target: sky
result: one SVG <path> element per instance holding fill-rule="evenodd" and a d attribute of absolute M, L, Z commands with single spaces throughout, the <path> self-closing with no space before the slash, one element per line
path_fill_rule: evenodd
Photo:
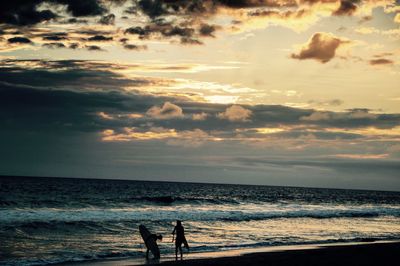
<path fill-rule="evenodd" d="M 15 0 L 0 3 L 0 175 L 44 176 L 225 183 L 390 190 L 400 190 L 400 2 L 390 0 L 203 0 Z"/>

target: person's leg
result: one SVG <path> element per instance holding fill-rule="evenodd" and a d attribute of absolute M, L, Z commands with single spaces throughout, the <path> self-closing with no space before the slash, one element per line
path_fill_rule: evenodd
<path fill-rule="evenodd" d="M 149 253 L 149 249 L 147 249 L 146 254 L 146 259 L 148 259 Z"/>
<path fill-rule="evenodd" d="M 183 259 L 182 247 L 180 245 L 179 248 L 181 260 Z"/>
<path fill-rule="evenodd" d="M 176 244 L 175 249 L 176 261 L 178 258 L 178 247 Z"/>

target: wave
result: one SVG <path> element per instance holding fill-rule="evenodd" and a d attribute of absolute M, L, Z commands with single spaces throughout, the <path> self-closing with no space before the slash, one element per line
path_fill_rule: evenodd
<path fill-rule="evenodd" d="M 80 198 L 68 201 L 46 199 L 24 200 L 0 200 L 0 209 L 19 208 L 71 208 L 105 206 L 103 205 L 118 207 L 118 206 L 123 207 L 132 204 L 144 204 L 159 205 L 190 204 L 194 205 L 207 204 L 219 205 L 230 204 L 240 204 L 240 202 L 234 199 L 220 198 L 188 197 L 183 197 L 166 195 L 164 196 L 144 196 L 121 198 L 108 198 L 100 199 L 102 198 L 94 199 Z"/>
<path fill-rule="evenodd" d="M 120 251 L 104 251 L 93 254 L 93 253 L 88 254 L 86 253 L 78 253 L 72 254 L 67 251 L 65 256 L 55 257 L 36 259 L 11 259 L 2 261 L 1 265 L 8 266 L 30 266 L 67 264 L 71 263 L 84 262 L 93 262 L 114 259 L 139 258 L 138 257 L 143 257 L 143 253 L 138 251 Z"/>
<path fill-rule="evenodd" d="M 133 197 L 123 200 L 126 202 L 140 202 L 144 201 L 163 204 L 182 203 L 199 203 L 220 204 L 239 204 L 239 202 L 233 199 L 213 198 L 188 197 L 184 197 L 164 196 L 155 196 L 153 197 L 143 196 L 141 197 Z"/>
<path fill-rule="evenodd" d="M 77 209 L 73 210 L 65 209 L 29 209 L 7 210 L 0 210 L 0 227 L 13 226 L 16 224 L 22 225 L 26 224 L 31 227 L 44 228 L 49 224 L 62 222 L 64 226 L 75 226 L 76 223 L 84 223 L 83 226 L 97 226 L 102 223 L 107 222 L 143 222 L 147 221 L 154 222 L 172 222 L 178 219 L 186 221 L 229 221 L 234 222 L 268 220 L 269 219 L 289 219 L 304 218 L 321 219 L 344 218 L 370 218 L 386 216 L 400 218 L 400 208 L 391 207 L 363 207 L 343 209 L 333 208 L 328 208 L 296 209 L 294 206 L 289 209 L 284 208 L 277 210 L 263 210 L 259 208 L 255 210 L 243 207 L 244 212 L 233 208 L 222 209 L 210 208 L 197 208 L 190 207 L 178 209 L 174 207 L 151 208 L 105 209 Z"/>
<path fill-rule="evenodd" d="M 364 212 L 360 211 L 323 211 L 319 212 L 297 211 L 299 212 L 277 213 L 260 213 L 248 215 L 244 215 L 243 217 L 235 217 L 237 216 L 229 217 L 225 217 L 221 219 L 224 221 L 241 221 L 262 220 L 271 219 L 294 218 L 308 218 L 321 219 L 344 218 L 370 218 L 384 216 L 391 216 L 400 217 L 400 212 L 390 213 L 382 213 L 378 211 L 368 211 Z"/>
<path fill-rule="evenodd" d="M 81 262 L 93 263 L 102 262 L 109 260 L 122 259 L 138 259 L 143 258 L 144 254 L 143 251 L 119 250 L 107 250 L 93 253 L 75 252 L 73 253 L 66 251 L 64 256 L 57 256 L 46 258 L 32 258 L 30 259 L 4 258 L 2 265 L 7 266 L 12 266 L 16 265 L 23 266 L 49 265 L 60 264 L 65 264 Z M 324 240 L 314 241 L 307 241 L 299 239 L 291 238 L 286 241 L 282 241 L 271 239 L 268 241 L 238 244 L 218 245 L 207 245 L 191 246 L 191 253 L 197 253 L 212 252 L 232 250 L 262 248 L 268 247 L 304 245 L 322 245 L 336 243 L 352 243 L 385 241 L 398 240 L 398 237 L 388 236 L 386 237 L 360 237 L 338 238 L 329 238 Z M 171 249 L 160 246 L 162 256 L 167 256 L 172 253 Z"/>

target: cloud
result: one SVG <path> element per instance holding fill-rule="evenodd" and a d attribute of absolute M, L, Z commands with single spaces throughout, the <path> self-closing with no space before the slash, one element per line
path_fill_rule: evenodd
<path fill-rule="evenodd" d="M 207 113 L 203 112 L 199 113 L 196 113 L 192 115 L 192 119 L 196 121 L 201 121 L 206 119 L 208 115 Z"/>
<path fill-rule="evenodd" d="M 106 41 L 110 41 L 114 39 L 112 37 L 108 37 L 101 35 L 96 35 L 94 36 L 93 36 L 87 39 L 89 41 L 99 41 L 101 42 Z"/>
<path fill-rule="evenodd" d="M 48 33 L 43 36 L 42 37 L 43 40 L 48 41 L 56 41 L 67 40 L 68 34 L 64 32 L 56 32 L 52 33 Z"/>
<path fill-rule="evenodd" d="M 327 63 L 335 57 L 336 51 L 340 46 L 344 44 L 349 43 L 349 41 L 341 39 L 329 33 L 320 32 L 322 33 L 315 33 L 308 42 L 308 43 L 304 45 L 300 52 L 291 54 L 291 58 L 302 60 L 312 59 L 316 60 L 322 63 Z"/>
<path fill-rule="evenodd" d="M 230 121 L 237 121 L 244 122 L 248 121 L 252 114 L 252 111 L 242 107 L 243 106 L 237 105 L 232 105 L 225 110 L 225 112 L 221 113 L 220 113 L 216 116 L 221 119 L 226 119 Z"/>
<path fill-rule="evenodd" d="M 149 116 L 156 119 L 166 119 L 177 118 L 181 118 L 183 117 L 183 113 L 182 108 L 176 105 L 169 102 L 165 102 L 162 107 L 156 106 L 151 107 L 145 114 Z"/>
<path fill-rule="evenodd" d="M 80 60 L 76 61 L 67 60 L 53 61 L 29 60 L 3 60 L 0 69 L 0 121 L 5 121 L 7 130 L 37 131 L 41 132 L 45 130 L 49 135 L 58 132 L 92 132 L 97 133 L 107 129 L 114 130 L 115 134 L 121 134 L 125 128 L 135 127 L 135 132 L 146 132 L 153 128 L 173 129 L 177 132 L 200 130 L 206 132 L 212 139 L 220 141 L 239 141 L 264 143 L 273 139 L 297 139 L 312 135 L 314 139 L 333 139 L 376 138 L 389 139 L 399 135 L 400 114 L 375 113 L 367 109 L 354 109 L 341 112 L 320 111 L 313 109 L 294 108 L 278 105 L 238 105 L 216 104 L 197 101 L 180 93 L 149 93 L 148 89 L 161 85 L 164 91 L 175 85 L 172 81 L 142 76 L 125 76 L 125 70 L 131 67 L 112 63 Z"/>
<path fill-rule="evenodd" d="M 350 16 L 355 13 L 357 9 L 357 5 L 355 3 L 359 1 L 355 0 L 357 1 L 351 0 L 341 0 L 340 3 L 340 5 L 338 9 L 332 13 L 333 15 L 337 16 L 341 16 L 345 15 Z"/>
<path fill-rule="evenodd" d="M 12 37 L 14 38 L 10 38 L 6 41 L 8 41 L 8 43 L 15 44 L 15 43 L 26 44 L 32 43 L 33 42 L 29 39 L 24 37 Z"/>
<path fill-rule="evenodd" d="M 217 26 L 213 25 L 206 24 L 202 24 L 200 27 L 199 31 L 201 36 L 206 36 L 215 37 L 214 32 L 217 30 Z"/>
<path fill-rule="evenodd" d="M 98 0 L 87 0 L 83 1 L 77 0 L 27 0 L 25 1 L 8 1 L 7 3 L 3 3 L 0 12 L 0 23 L 4 23 L 13 25 L 24 26 L 37 24 L 41 22 L 57 18 L 57 15 L 49 9 L 39 10 L 38 9 L 41 4 L 48 3 L 48 4 L 65 6 L 67 10 L 71 15 L 76 17 L 87 16 L 94 16 L 103 14 L 106 10 Z"/>
<path fill-rule="evenodd" d="M 85 48 L 89 51 L 106 51 L 100 47 L 101 46 L 93 45 L 86 45 Z"/>
<path fill-rule="evenodd" d="M 102 6 L 101 1 L 97 0 L 87 0 L 83 1 L 79 0 L 55 0 L 54 2 L 62 5 L 66 5 L 67 6 L 67 10 L 74 16 L 78 17 L 87 16 L 94 16 L 103 14 L 106 10 L 106 8 Z"/>
<path fill-rule="evenodd" d="M 52 49 L 61 48 L 66 48 L 66 46 L 62 43 L 53 42 L 51 43 L 45 43 L 41 46 Z"/>
<path fill-rule="evenodd" d="M 2 3 L 2 6 L 0 10 L 0 23 L 4 23 L 14 25 L 22 26 L 36 24 L 41 22 L 50 20 L 56 18 L 56 15 L 51 11 L 47 9 L 46 10 L 38 11 L 35 7 L 42 1 L 27 0 L 29 1 L 7 1 L 7 3 Z"/>
<path fill-rule="evenodd" d="M 64 40 L 64 45 L 74 49 L 87 48 L 93 51 L 104 51 L 93 47 L 86 42 L 117 40 L 123 38 L 122 34 L 129 35 L 134 35 L 134 41 L 167 40 L 174 44 L 189 45 L 204 45 L 204 39 L 216 36 L 216 31 L 224 31 L 229 34 L 234 34 L 268 27 L 272 25 L 278 25 L 289 28 L 297 32 L 304 31 L 325 17 L 341 15 L 369 18 L 372 9 L 379 7 L 384 7 L 386 13 L 393 5 L 393 1 L 321 0 L 306 1 L 280 0 L 244 0 L 238 1 L 206 0 L 202 1 L 194 0 L 185 1 L 139 0 L 128 1 L 124 0 L 26 0 L 22 5 L 19 1 L 4 4 L 0 13 L 0 23 L 13 27 L 23 27 L 30 31 L 29 38 L 36 42 L 36 37 L 41 37 L 45 40 L 54 42 Z M 49 26 L 48 21 L 61 24 L 67 35 L 44 36 L 40 31 L 46 29 L 50 35 L 56 29 Z M 115 42 L 126 49 L 135 50 L 141 50 L 126 42 Z M 381 34 L 397 38 L 398 32 L 394 29 Z M 299 54 L 293 54 L 294 58 L 302 59 Z M 124 19 L 114 14 L 120 14 L 122 9 Z M 235 23 L 229 25 L 225 22 L 229 19 Z M 142 45 L 135 43 L 138 47 L 144 47 L 146 43 Z M 101 28 L 107 30 L 97 30 Z"/>
<path fill-rule="evenodd" d="M 326 170 L 330 169 L 336 174 L 345 172 L 347 173 L 351 173 L 351 175 L 360 174 L 365 177 L 370 172 L 381 173 L 377 175 L 380 176 L 387 174 L 391 176 L 400 170 L 400 168 L 397 160 L 385 160 L 385 154 L 370 155 L 366 154 L 354 154 L 354 156 L 341 156 L 341 154 L 336 154 L 339 156 L 324 156 L 317 159 L 305 158 L 306 159 L 288 158 L 266 158 L 244 157 L 237 157 L 234 159 L 236 164 L 243 164 L 255 167 L 262 165 L 268 165 L 280 168 L 279 166 L 286 168 L 292 168 L 296 172 L 300 170 L 301 166 L 308 167 L 318 167 Z"/>
<path fill-rule="evenodd" d="M 184 37 L 182 38 L 181 39 L 181 44 L 188 45 L 201 45 L 204 43 L 200 41 L 199 40 L 185 37 Z"/>
<path fill-rule="evenodd" d="M 327 120 L 331 119 L 330 113 L 326 112 L 313 112 L 311 115 L 302 117 L 301 116 L 300 120 L 307 121 L 316 121 Z"/>
<path fill-rule="evenodd" d="M 173 38 L 177 37 L 181 39 L 181 44 L 201 44 L 201 42 L 196 39 L 197 35 L 195 29 L 191 27 L 177 25 L 173 25 L 172 23 L 161 21 L 157 21 L 159 22 L 149 24 L 143 27 L 137 26 L 128 28 L 124 31 L 126 35 L 127 34 L 136 35 L 141 39 L 148 39 L 152 37 L 157 38 Z M 205 27 L 204 24 L 200 30 L 201 35 L 208 34 L 210 37 L 214 28 L 211 26 Z"/>
<path fill-rule="evenodd" d="M 78 49 L 80 47 L 79 43 L 71 43 L 69 46 L 70 49 Z"/>
<path fill-rule="evenodd" d="M 129 44 L 125 44 L 123 47 L 128 50 L 137 50 L 135 51 L 146 50 L 147 48 L 147 46 L 145 45 L 141 45 Z"/>
<path fill-rule="evenodd" d="M 103 16 L 99 21 L 100 24 L 107 25 L 114 25 L 115 23 L 115 15 L 113 14 L 108 14 L 110 15 Z"/>
<path fill-rule="evenodd" d="M 374 66 L 381 65 L 391 65 L 395 63 L 392 60 L 383 58 L 379 58 L 377 59 L 373 59 L 369 61 L 369 64 Z"/>
<path fill-rule="evenodd" d="M 125 128 L 120 132 L 116 132 L 111 129 L 107 129 L 102 132 L 102 140 L 108 142 L 120 142 L 139 141 L 143 141 L 166 140 L 166 145 L 177 146 L 181 146 L 189 148 L 196 148 L 202 145 L 207 141 L 213 141 L 213 138 L 207 133 L 199 129 L 179 131 L 177 131 L 174 129 L 169 129 L 161 127 L 152 127 L 145 131 L 140 131 L 140 129 L 134 128 Z"/>
<path fill-rule="evenodd" d="M 299 119 L 302 121 L 326 121 L 330 123 L 337 121 L 337 122 L 342 121 L 340 122 L 351 121 L 355 122 L 358 120 L 368 120 L 370 121 L 378 118 L 378 115 L 371 113 L 370 113 L 368 109 L 352 109 L 345 112 L 338 112 L 320 111 L 316 111 L 310 114 L 311 115 L 304 116 Z"/>

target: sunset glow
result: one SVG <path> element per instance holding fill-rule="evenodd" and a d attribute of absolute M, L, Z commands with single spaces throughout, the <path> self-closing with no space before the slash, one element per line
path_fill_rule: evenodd
<path fill-rule="evenodd" d="M 2 164 L 0 174 L 83 177 L 87 175 L 105 178 L 110 176 L 131 179 L 187 181 L 400 190 L 399 174 L 400 156 L 400 9 L 398 0 L 382 0 L 342 1 L 337 0 L 199 1 L 181 1 L 91 0 L 82 5 L 74 2 L 39 0 L 16 4 L 5 4 L 0 13 L 0 91 Z"/>

